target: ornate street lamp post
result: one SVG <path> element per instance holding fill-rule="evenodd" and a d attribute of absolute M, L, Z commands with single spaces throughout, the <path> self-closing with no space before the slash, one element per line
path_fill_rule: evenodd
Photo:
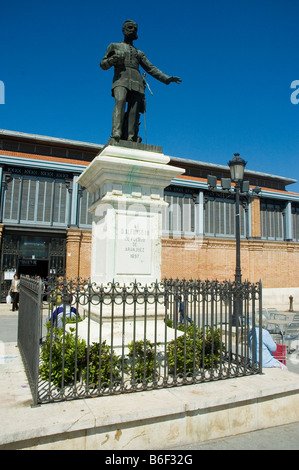
<path fill-rule="evenodd" d="M 262 189 L 258 186 L 250 189 L 249 181 L 243 181 L 244 175 L 244 170 L 247 163 L 246 161 L 242 159 L 238 153 L 235 153 L 233 159 L 228 162 L 228 165 L 230 169 L 231 178 L 221 178 L 221 190 L 217 185 L 217 176 L 213 175 L 208 175 L 207 180 L 209 190 L 216 194 L 219 193 L 225 194 L 228 198 L 235 193 L 235 225 L 236 247 L 235 289 L 234 310 L 232 321 L 233 326 L 240 325 L 240 320 L 242 317 L 242 282 L 241 267 L 240 244 L 240 195 L 242 198 L 243 208 L 245 199 L 247 205 L 249 200 L 257 197 Z M 231 187 L 231 182 L 235 183 L 234 190 Z"/>
<path fill-rule="evenodd" d="M 244 170 L 247 162 L 241 158 L 239 154 L 235 153 L 233 159 L 228 162 L 229 167 L 231 175 L 231 179 L 235 184 L 235 192 L 236 196 L 235 201 L 235 222 L 236 244 L 236 265 L 235 276 L 236 292 L 238 292 L 238 284 L 241 284 L 242 275 L 241 272 L 240 244 L 240 193 L 244 175 Z M 233 324 L 238 325 L 240 320 L 239 320 L 242 315 L 242 301 L 241 297 L 236 294 L 234 305 Z"/>
<path fill-rule="evenodd" d="M 235 281 L 236 283 L 241 282 L 241 272 L 240 249 L 240 193 L 244 175 L 244 170 L 247 162 L 241 158 L 239 154 L 235 153 L 233 159 L 228 162 L 229 167 L 231 175 L 231 179 L 235 184 L 235 192 L 236 196 L 235 205 L 235 221 L 236 243 L 236 262 Z"/>

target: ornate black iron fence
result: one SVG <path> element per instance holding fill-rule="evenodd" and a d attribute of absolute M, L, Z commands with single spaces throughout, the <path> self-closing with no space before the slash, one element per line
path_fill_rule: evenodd
<path fill-rule="evenodd" d="M 39 380 L 39 360 L 42 324 L 42 282 L 34 279 L 23 277 L 22 276 L 20 284 L 19 312 L 18 319 L 18 346 L 20 350 L 30 386 L 33 398 L 33 404 L 36 405 L 39 401 L 39 390 L 38 386 Z"/>
<path fill-rule="evenodd" d="M 97 286 L 88 281 L 68 281 L 64 279 L 50 281 L 45 289 L 39 281 L 21 278 L 21 288 L 19 332 L 19 344 L 26 364 L 32 362 L 29 370 L 35 404 L 71 399 L 124 393 L 184 385 L 261 373 L 261 343 L 257 349 L 255 333 L 250 336 L 249 332 L 261 327 L 262 301 L 262 284 L 179 280 L 165 279 L 146 287 L 136 283 L 124 287 L 113 282 L 105 286 Z M 41 305 L 43 305 L 44 325 L 48 316 L 46 332 L 41 342 Z M 239 316 L 236 322 L 235 309 L 237 303 Z M 260 351 L 256 358 L 256 349 Z"/>

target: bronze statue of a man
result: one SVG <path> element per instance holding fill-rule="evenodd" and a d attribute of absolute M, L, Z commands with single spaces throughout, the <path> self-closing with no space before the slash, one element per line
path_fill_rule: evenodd
<path fill-rule="evenodd" d="M 133 41 L 137 39 L 137 25 L 133 20 L 128 20 L 124 22 L 122 30 L 124 35 L 124 41 L 120 43 L 111 43 L 108 47 L 104 58 L 100 63 L 101 69 L 106 70 L 114 65 L 114 75 L 112 89 L 112 95 L 115 99 L 115 106 L 113 111 L 112 124 L 112 139 L 117 142 L 121 139 L 136 142 L 138 137 L 139 119 L 139 114 L 144 112 L 145 108 L 144 92 L 145 88 L 145 83 L 139 71 L 139 65 L 149 74 L 163 83 L 168 84 L 172 82 L 181 83 L 181 79 L 177 77 L 167 75 L 150 63 L 145 54 L 133 46 Z M 126 102 L 128 104 L 126 112 Z"/>

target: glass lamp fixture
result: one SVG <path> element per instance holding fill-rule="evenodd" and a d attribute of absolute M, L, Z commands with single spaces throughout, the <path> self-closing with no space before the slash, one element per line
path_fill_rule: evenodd
<path fill-rule="evenodd" d="M 242 159 L 238 153 L 236 153 L 235 155 L 234 153 L 234 158 L 228 162 L 228 165 L 230 169 L 231 176 L 231 180 L 234 182 L 239 182 L 243 180 L 244 174 L 244 170 L 247 163 L 246 161 Z"/>

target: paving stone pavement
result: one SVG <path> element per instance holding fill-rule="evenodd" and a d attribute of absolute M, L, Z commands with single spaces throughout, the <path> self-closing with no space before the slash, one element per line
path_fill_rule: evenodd
<path fill-rule="evenodd" d="M 181 450 L 185 451 L 204 450 L 299 450 L 299 422 L 290 424 L 251 432 L 225 438 L 187 445 L 179 448 L 173 448 L 170 450 Z"/>

